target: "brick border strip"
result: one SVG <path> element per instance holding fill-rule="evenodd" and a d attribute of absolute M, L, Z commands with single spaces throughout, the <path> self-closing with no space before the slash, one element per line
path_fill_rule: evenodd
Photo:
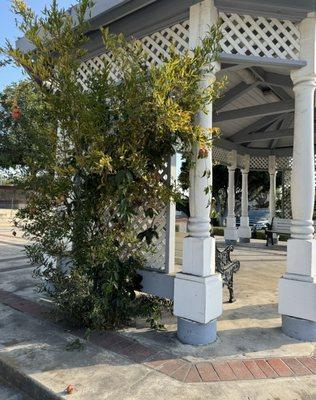
<path fill-rule="evenodd" d="M 182 358 L 176 358 L 170 353 L 157 350 L 153 347 L 145 346 L 134 340 L 126 337 L 116 332 L 106 332 L 98 333 L 94 332 L 88 340 L 93 344 L 120 355 L 126 357 L 133 362 L 142 364 L 172 378 L 185 383 L 216 382 L 264 379 L 270 379 L 316 375 L 316 357 L 311 356 L 297 357 L 292 357 L 248 359 L 229 359 L 217 361 L 208 361 L 192 363 Z M 44 319 L 52 323 L 48 316 L 48 308 L 33 301 L 24 298 L 11 292 L 0 289 L 0 302 L 14 309 L 39 319 Z M 85 334 L 81 331 L 71 331 L 73 335 L 83 338 Z"/>

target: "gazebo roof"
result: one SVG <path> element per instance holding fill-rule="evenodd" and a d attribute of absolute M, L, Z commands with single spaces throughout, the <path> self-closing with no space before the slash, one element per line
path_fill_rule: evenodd
<path fill-rule="evenodd" d="M 238 67 L 226 68 L 223 72 L 227 74 L 228 81 L 224 95 L 214 106 L 214 113 L 213 120 L 215 126 L 219 126 L 221 130 L 221 137 L 217 142 L 219 146 L 229 150 L 236 149 L 240 154 L 261 155 L 269 155 L 288 156 L 292 154 L 293 134 L 294 95 L 288 69 L 277 67 L 264 67 L 238 65 Z"/>
<path fill-rule="evenodd" d="M 299 58 L 299 34 L 297 23 L 307 16 L 309 12 L 316 11 L 316 0 L 213 0 L 225 25 L 221 59 L 221 75 L 227 75 L 228 82 L 224 95 L 214 104 L 213 124 L 221 128 L 221 137 L 217 140 L 216 145 L 227 150 L 237 150 L 238 154 L 247 154 L 258 157 L 273 155 L 288 157 L 292 155 L 294 98 L 293 87 L 289 71 L 306 65 L 305 61 Z M 153 61 L 161 56 L 174 39 L 179 42 L 182 49 L 189 46 L 188 20 L 190 7 L 199 1 L 197 0 L 97 0 L 89 17 L 90 22 L 87 60 L 95 58 L 105 53 L 100 31 L 100 26 L 108 26 L 112 32 L 147 39 L 145 46 L 153 55 Z M 152 36 L 156 31 L 161 33 L 164 29 L 171 32 L 171 36 L 165 37 L 164 44 L 160 43 L 161 39 Z M 22 38 L 17 43 L 18 47 L 25 51 L 30 50 L 29 44 Z M 156 41 L 153 50 L 151 43 Z M 159 46 L 165 48 L 161 53 Z M 179 22 L 182 24 L 178 33 Z"/>
<path fill-rule="evenodd" d="M 294 59 L 282 59 L 272 58 L 268 60 L 257 57 L 223 53 L 221 59 L 224 72 L 228 78 L 228 84 L 224 95 L 214 106 L 214 125 L 221 127 L 221 139 L 216 142 L 218 146 L 228 150 L 235 149 L 240 154 L 248 154 L 256 156 L 276 155 L 281 156 L 292 156 L 294 96 L 292 88 L 292 82 L 289 75 L 292 68 L 298 68 L 304 65 L 304 60 Z M 108 25 L 113 32 L 122 32 L 128 36 L 144 37 L 178 22 L 188 20 L 189 16 L 189 8 L 199 0 L 108 0 L 98 0 L 91 16 L 91 29 L 89 33 L 91 40 L 89 46 L 89 57 L 98 54 L 102 51 L 102 42 L 97 29 L 101 26 Z M 293 26 L 310 12 L 316 10 L 316 4 L 315 0 L 247 0 L 215 0 L 215 5 L 221 13 L 237 13 L 258 16 L 265 16 L 293 22 Z"/>
<path fill-rule="evenodd" d="M 225 94 L 214 106 L 214 125 L 221 127 L 221 138 L 216 142 L 219 147 L 229 150 L 235 149 L 240 154 L 249 154 L 255 156 L 265 156 L 274 154 L 281 156 L 292 156 L 294 96 L 292 82 L 289 75 L 291 69 L 300 67 L 304 65 L 304 60 L 257 57 L 249 55 L 222 53 L 221 60 L 223 69 L 221 74 L 226 74 L 228 78 L 228 83 Z M 184 0 L 180 1 L 172 0 L 98 0 L 91 16 L 91 29 L 89 33 L 91 40 L 89 44 L 89 57 L 100 54 L 103 49 L 98 27 L 108 25 L 112 32 L 122 32 L 128 36 L 144 37 L 171 25 L 188 19 L 190 6 L 198 2 L 197 0 Z M 215 5 L 221 13 L 236 13 L 288 20 L 293 23 L 293 27 L 310 12 L 316 9 L 315 0 L 304 0 L 300 1 L 290 0 L 215 0 Z"/>

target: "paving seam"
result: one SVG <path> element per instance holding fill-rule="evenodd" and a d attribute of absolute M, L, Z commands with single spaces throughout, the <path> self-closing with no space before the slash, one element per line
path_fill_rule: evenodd
<path fill-rule="evenodd" d="M 7 241 L 0 240 L 0 244 L 3 244 L 11 246 L 24 247 L 26 247 L 24 246 L 28 244 L 26 243 L 24 244 L 20 243 L 20 244 Z"/>
<path fill-rule="evenodd" d="M 34 266 L 30 264 L 26 264 L 22 265 L 16 266 L 4 268 L 0 268 L 0 274 L 2 273 L 16 271 L 24 269 L 34 268 Z"/>
<path fill-rule="evenodd" d="M 4 262 L 13 261 L 24 259 L 28 259 L 28 256 L 26 255 L 22 256 L 19 256 L 13 257 L 2 259 L 0 259 L 0 263 Z"/>

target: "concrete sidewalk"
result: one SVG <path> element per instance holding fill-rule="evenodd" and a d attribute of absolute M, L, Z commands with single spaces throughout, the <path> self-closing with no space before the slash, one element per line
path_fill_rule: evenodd
<path fill-rule="evenodd" d="M 17 370 L 33 380 L 33 384 L 44 385 L 48 393 L 55 394 L 56 398 L 87 399 L 144 399 L 156 397 L 160 399 L 283 400 L 316 399 L 316 372 L 315 343 L 302 343 L 284 336 L 280 329 L 280 319 L 276 307 L 276 293 L 277 281 L 284 268 L 285 254 L 282 249 L 237 247 L 233 255 L 241 261 L 241 269 L 236 278 L 236 289 L 237 303 L 224 305 L 224 312 L 218 327 L 219 338 L 216 343 L 198 348 L 181 344 L 175 336 L 176 322 L 172 316 L 165 316 L 166 332 L 154 332 L 147 328 L 143 321 L 138 321 L 132 326 L 114 334 L 94 334 L 87 343 L 82 338 L 82 332 L 68 331 L 50 321 L 45 311 L 48 304 L 47 299 L 33 291 L 35 282 L 31 274 L 33 269 L 24 258 L 22 239 L 0 236 L 0 360 L 6 360 Z M 64 390 L 71 383 L 77 388 L 74 394 L 66 396 Z M 82 349 L 68 351 L 78 338 L 84 345 Z"/>
<path fill-rule="evenodd" d="M 14 389 L 6 384 L 2 383 L 0 379 L 0 399 L 3 400 L 31 400 L 30 398 L 15 389 Z"/>

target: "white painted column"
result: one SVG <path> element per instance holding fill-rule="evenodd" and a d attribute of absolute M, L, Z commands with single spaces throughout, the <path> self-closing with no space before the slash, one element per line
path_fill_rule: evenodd
<path fill-rule="evenodd" d="M 271 222 L 274 217 L 275 217 L 276 203 L 276 159 L 274 155 L 270 156 L 269 157 L 269 169 L 270 181 L 269 202 L 269 218 Z"/>
<path fill-rule="evenodd" d="M 314 229 L 312 220 L 314 207 L 315 187 L 314 140 L 314 100 L 316 84 L 316 13 L 311 13 L 300 23 L 301 41 L 301 47 L 300 58 L 307 61 L 307 65 L 301 69 L 293 71 L 291 75 L 294 84 L 295 102 L 294 135 L 293 160 L 291 188 L 292 215 L 291 238 L 288 242 L 287 259 L 287 271 L 280 280 L 279 287 L 279 311 L 282 316 L 282 329 L 287 335 L 303 340 L 316 340 L 316 242 L 313 238 Z"/>
<path fill-rule="evenodd" d="M 183 248 L 183 259 L 182 272 L 176 274 L 174 290 L 174 313 L 178 318 L 178 337 L 182 342 L 195 345 L 206 344 L 216 340 L 216 320 L 222 313 L 222 283 L 221 276 L 215 273 L 215 239 L 210 236 L 210 221 L 211 191 L 206 192 L 204 188 L 212 186 L 212 154 L 210 149 L 205 157 L 199 159 L 199 143 L 193 147 L 193 163 L 190 173 L 190 188 L 189 192 L 190 210 L 190 217 L 188 225 L 188 236 L 184 239 Z M 207 33 L 211 25 L 217 22 L 218 14 L 212 0 L 205 0 L 195 5 L 190 8 L 190 48 L 194 48 Z M 200 112 L 196 117 L 196 123 L 205 128 L 212 128 L 212 105 L 210 104 L 204 112 Z M 201 87 L 209 84 L 210 79 L 214 79 L 214 75 L 202 78 Z M 216 70 L 220 67 L 215 65 Z"/>
<path fill-rule="evenodd" d="M 251 230 L 249 225 L 248 208 L 248 178 L 250 162 L 250 156 L 246 154 L 243 158 L 243 168 L 241 169 L 242 175 L 242 199 L 241 203 L 242 207 L 241 213 L 240 226 L 238 230 L 239 241 L 245 243 L 250 242 L 251 234 Z"/>
<path fill-rule="evenodd" d="M 167 221 L 166 234 L 166 242 L 165 257 L 166 255 L 165 264 L 165 274 L 175 274 L 175 234 L 176 212 L 176 205 L 174 202 L 170 202 L 166 209 L 166 217 Z M 177 158 L 175 153 L 169 160 L 167 169 L 168 173 L 168 183 L 174 186 L 177 176 L 176 168 L 177 166 Z"/>
<path fill-rule="evenodd" d="M 232 150 L 229 155 L 228 178 L 228 212 L 226 220 L 226 227 L 224 231 L 225 242 L 233 244 L 237 242 L 238 238 L 238 233 L 236 225 L 235 208 L 235 171 L 237 167 L 237 154 L 236 150 Z"/>

